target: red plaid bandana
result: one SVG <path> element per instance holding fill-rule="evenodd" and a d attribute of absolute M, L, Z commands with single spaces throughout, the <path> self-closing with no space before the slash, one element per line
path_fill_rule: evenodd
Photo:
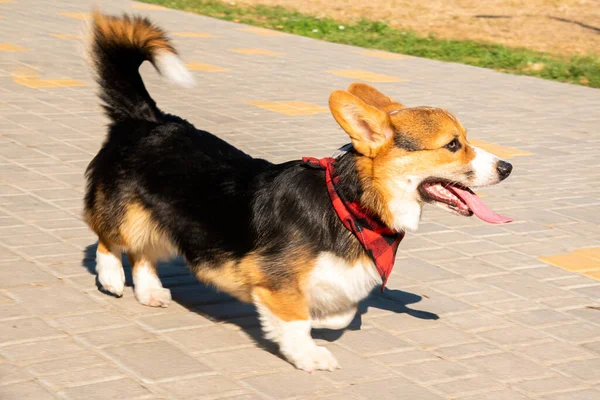
<path fill-rule="evenodd" d="M 303 157 L 303 162 L 310 167 L 325 169 L 326 183 L 333 207 L 344 226 L 354 234 L 373 261 L 382 279 L 381 291 L 383 292 L 394 265 L 395 257 L 398 246 L 405 235 L 405 231 L 397 232 L 392 230 L 379 221 L 370 216 L 355 202 L 347 202 L 342 199 L 336 189 L 336 185 L 339 181 L 339 177 L 335 173 L 335 159 L 328 157 L 321 159 Z"/>

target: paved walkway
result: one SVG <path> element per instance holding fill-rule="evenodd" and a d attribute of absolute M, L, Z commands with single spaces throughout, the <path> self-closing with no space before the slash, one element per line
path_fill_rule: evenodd
<path fill-rule="evenodd" d="M 0 399 L 111 399 L 148 398 L 313 399 L 323 397 L 355 399 L 600 399 L 600 211 L 600 91 L 592 89 L 497 73 L 487 70 L 336 45 L 130 2 L 103 1 L 103 10 L 113 12 L 124 9 L 149 15 L 172 33 L 178 48 L 198 79 L 199 87 L 185 91 L 164 84 L 150 66 L 142 67 L 151 93 L 163 109 L 183 116 L 252 153 L 277 162 L 306 155 L 326 156 L 347 140 L 326 109 L 329 93 L 357 80 L 370 82 L 407 105 L 442 105 L 457 114 L 479 145 L 508 158 L 516 166 L 512 177 L 496 188 L 480 190 L 496 211 L 515 217 L 516 223 L 497 227 L 428 208 L 420 233 L 407 235 L 386 293 L 366 300 L 350 329 L 342 333 L 315 332 L 315 336 L 337 356 L 344 369 L 307 375 L 265 350 L 253 309 L 201 286 L 187 274 L 181 263 L 161 267 L 161 276 L 177 301 L 166 310 L 139 306 L 129 287 L 121 300 L 100 293 L 95 286 L 95 238 L 81 221 L 84 170 L 103 140 L 105 124 L 86 65 L 80 55 L 80 28 L 93 2 L 12 0 L 0 2 L 0 130 Z"/>

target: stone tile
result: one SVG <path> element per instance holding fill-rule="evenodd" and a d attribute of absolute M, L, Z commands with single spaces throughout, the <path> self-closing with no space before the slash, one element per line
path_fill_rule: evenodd
<path fill-rule="evenodd" d="M 536 342 L 550 340 L 550 337 L 530 328 L 519 326 L 509 326 L 511 327 L 499 328 L 477 333 L 478 336 L 489 342 L 502 346 L 520 346 Z"/>
<path fill-rule="evenodd" d="M 318 373 L 311 375 L 299 370 L 258 376 L 248 378 L 241 381 L 246 385 L 248 385 L 259 392 L 276 399 L 284 399 L 302 397 L 310 398 L 329 393 L 334 390 L 334 386 L 323 378 L 324 373 Z"/>
<path fill-rule="evenodd" d="M 47 375 L 41 378 L 41 381 L 55 391 L 59 391 L 66 388 L 80 386 L 102 382 L 117 380 L 125 378 L 125 375 L 113 365 L 107 366 L 100 366 L 76 370 L 57 373 L 58 374 Z"/>
<path fill-rule="evenodd" d="M 472 377 L 467 377 L 460 379 L 454 379 L 450 381 L 433 385 L 431 388 L 442 393 L 447 396 L 454 398 L 458 395 L 467 395 L 480 392 L 489 391 L 500 390 L 504 388 L 499 382 L 497 382 L 489 376 L 479 375 Z"/>
<path fill-rule="evenodd" d="M 69 314 L 81 312 L 89 311 L 99 308 L 99 306 L 82 293 L 66 285 L 55 285 L 46 287 L 40 286 L 36 287 L 20 288 L 11 290 L 11 295 L 18 299 L 36 315 L 47 317 L 53 315 Z"/>
<path fill-rule="evenodd" d="M 0 325 L 0 344 L 5 345 L 21 343 L 32 341 L 36 341 L 64 336 L 62 332 L 50 326 L 40 319 L 36 318 L 26 318 L 24 319 L 13 320 L 1 323 Z"/>
<path fill-rule="evenodd" d="M 59 339 L 53 339 L 7 346 L 0 348 L 0 354 L 11 360 L 24 362 L 62 357 L 66 354 L 70 354 L 84 351 L 84 347 L 72 338 L 61 338 Z"/>
<path fill-rule="evenodd" d="M 49 324 L 73 334 L 74 333 L 103 329 L 113 328 L 132 324 L 131 322 L 111 311 L 100 311 L 91 313 L 59 317 L 48 320 Z"/>
<path fill-rule="evenodd" d="M 103 358 L 91 353 L 68 353 L 63 355 L 63 357 L 44 361 L 38 361 L 27 364 L 26 369 L 28 372 L 36 376 L 40 377 L 62 373 L 67 373 L 87 368 L 107 366 L 109 365 Z"/>
<path fill-rule="evenodd" d="M 551 341 L 553 342 L 529 345 L 519 349 L 518 352 L 522 355 L 532 359 L 539 363 L 545 363 L 547 364 L 563 362 L 574 359 L 583 358 L 590 358 L 591 354 L 572 344 L 558 341 Z"/>
<path fill-rule="evenodd" d="M 228 351 L 221 351 L 204 354 L 200 354 L 196 357 L 207 365 L 225 375 L 231 376 L 237 379 L 249 376 L 258 375 L 286 370 L 293 370 L 295 367 L 277 355 L 271 353 L 261 348 L 250 347 Z"/>
<path fill-rule="evenodd" d="M 56 278 L 44 271 L 39 267 L 32 263 L 24 261 L 17 261 L 15 262 L 6 262 L 0 263 L 0 289 L 7 289 L 24 285 L 39 285 L 49 283 L 55 283 L 59 281 Z"/>
<path fill-rule="evenodd" d="M 590 359 L 573 361 L 553 366 L 554 369 L 563 374 L 585 381 L 596 381 L 600 380 L 600 358 L 594 358 Z"/>
<path fill-rule="evenodd" d="M 405 82 L 408 80 L 392 76 L 389 76 L 368 71 L 360 70 L 330 70 L 329 73 L 340 76 L 348 78 L 361 80 L 374 83 L 377 82 Z"/>
<path fill-rule="evenodd" d="M 297 101 L 276 102 L 264 101 L 248 102 L 248 104 L 278 113 L 284 114 L 289 116 L 308 115 L 323 113 L 328 111 L 327 109 L 310 103 Z"/>
<path fill-rule="evenodd" d="M 600 332 L 597 326 L 587 323 L 576 323 L 574 324 L 564 325 L 546 328 L 542 330 L 548 334 L 559 339 L 575 343 L 585 342 L 597 340 L 600 336 Z"/>
<path fill-rule="evenodd" d="M 406 349 L 412 346 L 398 337 L 388 333 L 375 329 L 363 329 L 355 331 L 346 331 L 340 339 L 336 340 L 336 344 L 341 346 L 363 357 L 368 357 L 395 351 L 402 349 Z"/>
<path fill-rule="evenodd" d="M 527 400 L 528 397 L 520 393 L 506 389 L 484 393 L 480 393 L 475 395 L 471 395 L 466 397 L 461 397 L 461 400 Z"/>
<path fill-rule="evenodd" d="M 556 325 L 571 322 L 575 322 L 575 320 L 567 315 L 550 309 L 540 309 L 536 310 L 526 311 L 509 314 L 506 316 L 512 320 L 527 326 L 540 327 Z"/>
<path fill-rule="evenodd" d="M 74 400 L 78 399 L 101 400 L 110 398 L 129 399 L 149 398 L 150 392 L 146 388 L 130 378 L 121 379 L 75 387 L 64 390 L 58 393 L 65 398 Z"/>
<path fill-rule="evenodd" d="M 403 351 L 379 355 L 372 358 L 376 362 L 388 366 L 396 366 L 410 363 L 423 361 L 434 360 L 439 359 L 436 355 L 430 352 L 414 348 Z"/>
<path fill-rule="evenodd" d="M 480 311 L 475 311 L 456 315 L 453 315 L 445 317 L 445 322 L 462 330 L 473 332 L 484 329 L 495 328 L 505 326 L 511 323 L 505 319 L 488 312 Z"/>
<path fill-rule="evenodd" d="M 571 391 L 563 393 L 558 393 L 545 396 L 544 398 L 550 400 L 586 400 L 596 398 L 600 395 L 600 390 L 596 389 L 583 389 L 581 390 Z"/>
<path fill-rule="evenodd" d="M 394 371 L 411 380 L 421 384 L 426 384 L 441 381 L 452 380 L 467 377 L 471 372 L 461 364 L 449 361 L 437 359 L 439 360 L 419 362 L 421 363 L 413 363 L 394 368 Z"/>
<path fill-rule="evenodd" d="M 0 386 L 12 384 L 31 380 L 33 378 L 27 374 L 15 365 L 10 363 L 0 363 Z M 1 394 L 1 388 L 0 391 Z"/>
<path fill-rule="evenodd" d="M 195 374 L 209 372 L 211 369 L 180 350 L 169 343 L 158 341 L 157 342 L 141 343 L 135 343 L 120 347 L 112 347 L 104 350 L 110 357 L 123 365 L 143 381 L 148 383 L 175 377 L 182 377 Z M 155 365 L 159 365 L 162 367 L 157 369 Z"/>
<path fill-rule="evenodd" d="M 525 359 L 509 353 L 502 353 L 500 354 L 494 354 L 475 357 L 465 360 L 465 364 L 476 373 L 481 373 L 493 376 L 500 380 L 519 380 L 540 377 L 548 373 L 547 369 Z"/>
<path fill-rule="evenodd" d="M 422 348 L 431 348 L 447 346 L 476 341 L 475 337 L 456 329 L 446 326 L 442 326 L 431 329 L 403 333 L 401 338 L 414 343 Z"/>
<path fill-rule="evenodd" d="M 50 400 L 56 397 L 36 382 L 32 381 L 30 382 L 25 382 L 2 386 L 0 386 L 0 398 L 7 399 L 32 400 Z"/>
<path fill-rule="evenodd" d="M 475 342 L 471 343 L 462 344 L 439 348 L 433 351 L 435 354 L 445 359 L 456 360 L 464 359 L 477 356 L 498 353 L 502 351 L 498 346 L 483 342 Z"/>
<path fill-rule="evenodd" d="M 376 398 L 380 400 L 397 400 L 400 393 L 405 399 L 433 400 L 437 400 L 443 398 L 423 387 L 399 378 L 392 378 L 383 380 L 353 385 L 344 390 L 345 394 L 358 396 L 359 399 L 369 399 Z"/>
<path fill-rule="evenodd" d="M 157 341 L 159 337 L 136 326 L 126 326 L 112 329 L 100 330 L 78 334 L 76 337 L 82 340 L 93 347 L 102 348 L 112 346 L 119 346 L 127 343 Z"/>
<path fill-rule="evenodd" d="M 350 384 L 355 384 L 359 382 L 378 379 L 392 372 L 386 368 L 381 366 L 370 360 L 361 357 L 353 352 L 340 347 L 336 345 L 327 345 L 329 349 L 339 362 L 341 369 L 334 371 L 336 373 L 323 373 L 322 376 L 327 380 L 332 382 L 338 386 Z"/>
<path fill-rule="evenodd" d="M 558 374 L 555 374 L 549 377 L 521 382 L 511 384 L 511 387 L 515 388 L 530 395 L 539 395 L 545 393 L 572 390 L 581 387 L 581 383 L 574 380 Z"/>
<path fill-rule="evenodd" d="M 247 347 L 253 342 L 249 337 L 238 331 L 222 326 L 211 326 L 200 328 L 175 331 L 164 333 L 164 336 L 184 347 L 187 351 L 192 352 L 208 353 L 214 351 L 231 350 L 229 349 Z"/>
<path fill-rule="evenodd" d="M 222 376 L 216 375 L 197 377 L 190 379 L 182 380 L 178 380 L 161 384 L 157 386 L 170 398 L 180 399 L 203 398 L 227 397 L 244 394 L 245 389 L 232 380 Z"/>
<path fill-rule="evenodd" d="M 193 312 L 185 312 L 187 313 L 166 314 L 144 317 L 137 319 L 138 323 L 150 330 L 159 332 L 164 331 L 202 327 L 215 325 L 214 323 L 205 317 Z"/>

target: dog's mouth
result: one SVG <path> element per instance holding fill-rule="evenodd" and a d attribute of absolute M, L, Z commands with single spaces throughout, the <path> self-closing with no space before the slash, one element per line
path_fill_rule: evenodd
<path fill-rule="evenodd" d="M 474 214 L 483 221 L 494 224 L 498 224 L 511 222 L 512 219 L 496 213 L 487 206 L 484 203 L 472 190 L 467 187 L 458 184 L 443 180 L 428 180 L 419 185 L 419 191 L 423 200 L 427 202 L 436 203 L 459 215 L 466 216 L 471 216 Z"/>

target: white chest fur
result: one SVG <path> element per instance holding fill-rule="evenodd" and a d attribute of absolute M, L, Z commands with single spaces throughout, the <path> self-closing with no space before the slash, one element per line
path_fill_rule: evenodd
<path fill-rule="evenodd" d="M 370 293 L 374 287 L 381 283 L 381 278 L 372 262 L 368 260 L 354 264 L 350 264 L 344 260 L 330 253 L 321 253 L 318 258 L 315 267 L 310 276 L 308 290 L 310 294 L 311 312 L 314 316 L 321 317 L 346 311 L 353 307 Z"/>

